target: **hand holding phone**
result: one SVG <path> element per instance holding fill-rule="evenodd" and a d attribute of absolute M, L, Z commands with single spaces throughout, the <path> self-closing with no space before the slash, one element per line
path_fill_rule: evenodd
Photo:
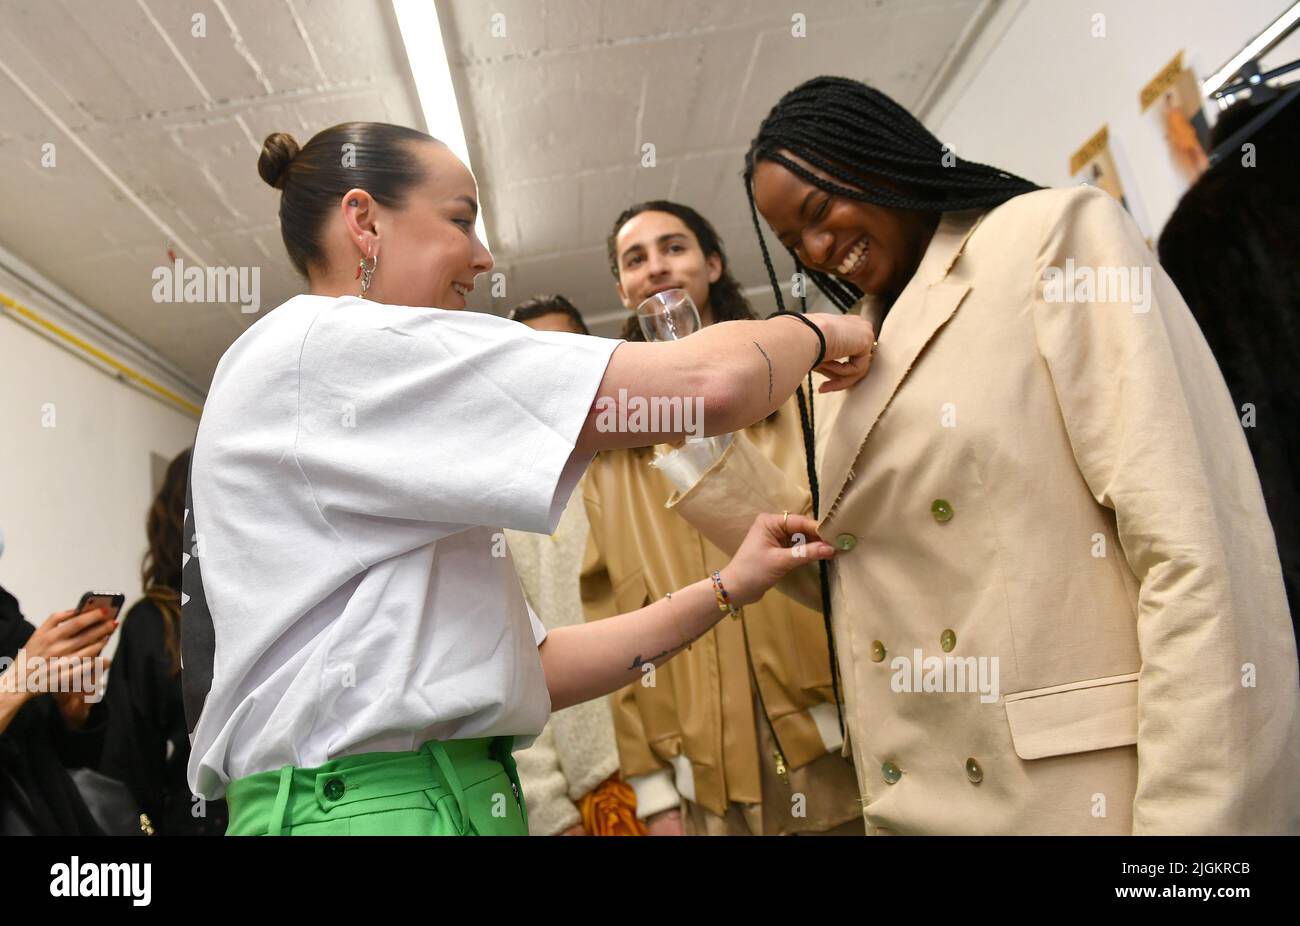
<path fill-rule="evenodd" d="M 37 628 L 24 647 L 28 657 L 40 656 L 46 659 L 53 659 L 62 657 L 91 658 L 98 655 L 117 626 L 116 618 L 125 600 L 124 594 L 114 593 L 86 592 L 82 597 L 76 609 L 53 613 Z"/>
<path fill-rule="evenodd" d="M 74 614 L 82 614 L 89 609 L 101 608 L 106 612 L 107 619 L 115 621 L 125 599 L 124 593 L 109 593 L 88 591 L 83 594 Z"/>

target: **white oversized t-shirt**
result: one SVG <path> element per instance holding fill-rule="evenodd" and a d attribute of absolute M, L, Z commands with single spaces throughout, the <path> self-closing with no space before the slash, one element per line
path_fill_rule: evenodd
<path fill-rule="evenodd" d="M 188 781 L 195 794 L 219 798 L 229 780 L 285 766 L 313 767 L 346 754 L 417 749 L 423 741 L 505 735 L 530 738 L 542 731 L 551 707 L 537 648 L 546 631 L 527 607 L 500 528 L 551 533 L 590 457 L 574 456 L 574 446 L 617 341 L 531 329 L 491 315 L 302 294 L 269 313 L 232 344 L 217 368 L 195 442 L 191 478 L 193 542 L 215 639 L 211 686 L 192 734 Z"/>

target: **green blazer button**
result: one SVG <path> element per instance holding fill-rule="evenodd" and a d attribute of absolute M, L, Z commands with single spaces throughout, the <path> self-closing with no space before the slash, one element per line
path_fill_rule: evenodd
<path fill-rule="evenodd" d="M 323 792 L 325 797 L 331 801 L 337 801 L 343 796 L 345 789 L 345 784 L 342 779 L 337 777 L 328 779 L 323 786 Z"/>
<path fill-rule="evenodd" d="M 853 535 L 848 533 L 844 533 L 837 536 L 835 543 L 839 550 L 846 552 L 850 551 L 856 546 L 857 538 Z"/>
<path fill-rule="evenodd" d="M 955 648 L 956 642 L 956 635 L 954 631 L 950 629 L 945 629 L 942 633 L 940 639 L 941 648 L 945 652 L 950 652 Z"/>
<path fill-rule="evenodd" d="M 893 785 L 901 779 L 901 771 L 895 763 L 891 762 L 885 762 L 882 766 L 882 776 L 886 783 Z"/>
<path fill-rule="evenodd" d="M 872 642 L 871 655 L 872 662 L 879 662 L 883 661 L 887 653 L 886 647 L 881 641 L 876 640 Z"/>
<path fill-rule="evenodd" d="M 944 499 L 936 499 L 932 502 L 931 511 L 936 521 L 943 522 L 949 521 L 953 516 L 953 509 L 950 503 Z"/>
<path fill-rule="evenodd" d="M 983 773 L 981 767 L 975 758 L 968 758 L 965 764 L 965 768 L 968 779 L 975 784 L 982 782 L 983 778 Z"/>

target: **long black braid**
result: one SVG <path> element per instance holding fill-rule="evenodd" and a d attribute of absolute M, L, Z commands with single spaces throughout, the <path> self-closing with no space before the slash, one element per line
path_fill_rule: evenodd
<path fill-rule="evenodd" d="M 763 121 L 746 154 L 743 176 L 755 230 L 780 314 L 788 311 L 762 229 L 753 193 L 753 173 L 758 160 L 772 160 L 809 183 L 833 195 L 890 208 L 932 212 L 993 208 L 1016 196 L 1039 189 L 1036 184 L 994 167 L 961 159 L 896 102 L 878 90 L 852 79 L 825 76 L 806 81 L 783 96 Z M 802 279 L 809 280 L 841 311 L 849 311 L 864 295 L 855 285 L 805 266 L 792 249 L 787 249 Z M 801 388 L 798 397 L 813 515 L 820 516 L 820 494 L 816 468 L 812 378 L 809 374 L 807 398 Z M 841 700 L 839 677 L 831 619 L 831 604 L 827 561 L 819 561 L 821 601 L 829 649 L 832 686 L 838 712 Z M 790 153 L 841 182 L 820 176 L 786 155 Z M 800 289 L 801 310 L 807 313 L 806 286 Z M 890 181 L 891 187 L 880 186 L 879 177 Z M 843 734 L 842 711 L 838 719 Z"/>

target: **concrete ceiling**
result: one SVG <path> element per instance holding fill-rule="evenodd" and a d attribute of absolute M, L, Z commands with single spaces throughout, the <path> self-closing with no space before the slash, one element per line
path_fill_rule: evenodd
<path fill-rule="evenodd" d="M 6 0 L 0 43 L 1 244 L 60 287 L 152 348 L 202 391 L 222 353 L 257 316 L 232 303 L 156 303 L 153 270 L 169 263 L 168 248 L 187 264 L 260 267 L 262 312 L 303 289 L 283 253 L 276 214 L 278 194 L 257 177 L 255 165 L 263 137 L 288 130 L 303 142 L 321 128 L 350 119 L 424 125 L 388 0 Z M 494 299 L 481 283 L 470 307 L 503 314 L 531 294 L 561 291 L 579 305 L 598 333 L 614 334 L 622 319 L 604 254 L 604 238 L 617 212 L 635 201 L 663 196 L 693 205 L 713 221 L 727 245 L 734 272 L 761 310 L 772 304 L 739 177 L 745 147 L 764 114 L 786 89 L 821 72 L 866 79 L 911 108 L 931 97 L 952 56 L 989 6 L 976 0 L 809 0 L 796 5 L 806 17 L 806 37 L 793 37 L 791 5 L 757 0 L 640 3 L 581 0 L 437 0 L 497 270 L 505 274 L 506 296 Z M 655 145 L 655 166 L 641 166 L 645 143 Z M 202 15 L 206 35 L 196 35 L 195 15 Z"/>

